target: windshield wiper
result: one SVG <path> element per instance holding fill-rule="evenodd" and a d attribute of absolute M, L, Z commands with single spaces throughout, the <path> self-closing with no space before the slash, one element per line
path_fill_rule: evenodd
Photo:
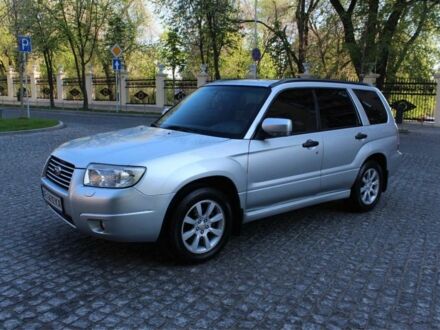
<path fill-rule="evenodd" d="M 198 133 L 199 131 L 195 129 L 190 128 L 176 125 L 168 125 L 170 126 L 163 127 L 161 128 L 172 130 L 187 132 L 192 133 Z"/>
<path fill-rule="evenodd" d="M 160 126 L 156 123 L 154 121 L 151 125 L 150 123 L 150 127 L 158 127 Z"/>

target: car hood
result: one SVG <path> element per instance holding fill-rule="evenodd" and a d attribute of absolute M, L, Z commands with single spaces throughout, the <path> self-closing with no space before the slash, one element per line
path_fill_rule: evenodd
<path fill-rule="evenodd" d="M 145 166 L 148 160 L 166 156 L 175 153 L 188 151 L 204 147 L 210 144 L 219 143 L 229 139 L 151 127 L 143 126 L 130 128 L 117 131 L 98 134 L 93 136 L 76 139 L 63 144 L 54 151 L 53 155 L 61 159 L 74 164 L 76 168 L 85 168 L 91 163 L 100 163 L 120 165 L 136 165 Z"/>

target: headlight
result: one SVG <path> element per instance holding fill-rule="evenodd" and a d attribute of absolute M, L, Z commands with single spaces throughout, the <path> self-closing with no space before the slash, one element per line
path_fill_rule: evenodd
<path fill-rule="evenodd" d="M 114 165 L 94 164 L 90 164 L 86 170 L 84 178 L 84 185 L 89 186 L 97 187 L 116 188 L 123 188 L 130 187 L 136 184 L 141 178 L 145 172 L 145 167 L 118 166 Z"/>

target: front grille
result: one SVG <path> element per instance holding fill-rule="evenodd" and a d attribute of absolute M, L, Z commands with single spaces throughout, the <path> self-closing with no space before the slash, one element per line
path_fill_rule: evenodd
<path fill-rule="evenodd" d="M 68 190 L 74 170 L 74 165 L 64 161 L 51 155 L 46 168 L 46 176 L 49 180 L 62 187 Z"/>

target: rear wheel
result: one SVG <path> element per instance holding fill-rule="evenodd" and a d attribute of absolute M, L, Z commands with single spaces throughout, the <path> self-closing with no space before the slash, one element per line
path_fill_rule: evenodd
<path fill-rule="evenodd" d="M 352 188 L 350 199 L 351 203 L 355 210 L 363 212 L 373 209 L 378 202 L 381 196 L 383 184 L 383 168 L 375 161 L 372 160 L 367 162 L 362 166 L 355 183 Z"/>
<path fill-rule="evenodd" d="M 204 261 L 212 257 L 220 251 L 226 243 L 230 236 L 232 220 L 232 213 L 230 203 L 226 196 L 219 191 L 209 188 L 199 188 L 190 193 L 179 202 L 175 211 L 172 216 L 168 229 L 169 242 L 174 253 L 182 260 L 191 262 Z"/>

